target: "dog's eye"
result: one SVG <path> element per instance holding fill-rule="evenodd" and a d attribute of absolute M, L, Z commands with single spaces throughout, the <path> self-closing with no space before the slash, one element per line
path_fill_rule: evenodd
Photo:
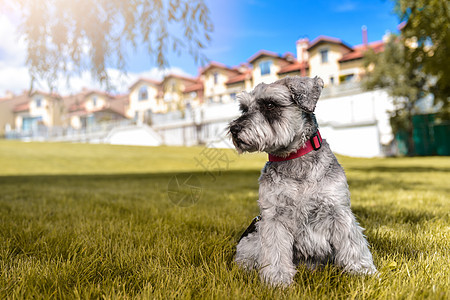
<path fill-rule="evenodd" d="M 271 110 L 275 108 L 275 105 L 272 103 L 270 102 L 265 104 L 265 107 L 267 110 Z"/>

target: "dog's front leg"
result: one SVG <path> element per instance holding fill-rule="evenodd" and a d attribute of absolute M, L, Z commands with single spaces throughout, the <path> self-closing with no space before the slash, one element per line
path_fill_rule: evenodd
<path fill-rule="evenodd" d="M 293 236 L 285 226 L 270 213 L 270 209 L 262 213 L 262 220 L 259 225 L 261 242 L 261 250 L 259 258 L 260 274 L 264 281 L 272 285 L 281 285 L 286 286 L 292 283 L 293 278 L 296 272 L 296 269 L 293 263 L 293 244 L 294 240 Z"/>
<path fill-rule="evenodd" d="M 364 274 L 374 274 L 377 270 L 373 263 L 372 255 L 367 242 L 363 234 L 363 230 L 359 225 L 348 207 L 343 208 L 335 208 L 335 212 L 333 226 L 332 238 L 331 242 L 335 250 L 335 263 L 351 273 Z"/>

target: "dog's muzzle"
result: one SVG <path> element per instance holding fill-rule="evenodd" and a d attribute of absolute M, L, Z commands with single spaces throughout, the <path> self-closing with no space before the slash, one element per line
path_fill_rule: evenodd
<path fill-rule="evenodd" d="M 235 124 L 230 127 L 230 131 L 233 136 L 233 137 L 237 137 L 238 133 L 241 131 L 242 127 L 240 125 L 236 124 Z"/>

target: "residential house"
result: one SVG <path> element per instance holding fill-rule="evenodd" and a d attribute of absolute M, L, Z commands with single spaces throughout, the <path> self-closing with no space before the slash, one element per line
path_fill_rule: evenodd
<path fill-rule="evenodd" d="M 128 107 L 126 111 L 126 116 L 139 122 L 142 123 L 148 118 L 149 114 L 154 113 L 161 113 L 167 111 L 166 105 L 164 103 L 161 98 L 162 98 L 161 82 L 153 80 L 141 78 L 132 85 L 129 89 L 129 100 Z"/>
<path fill-rule="evenodd" d="M 199 79 L 197 78 L 188 77 L 175 74 L 171 74 L 166 76 L 165 76 L 161 83 L 161 89 L 162 93 L 160 97 L 162 99 L 165 106 L 165 110 L 161 112 L 164 113 L 177 110 L 181 110 L 183 111 L 186 107 L 187 102 L 185 101 L 184 97 L 186 89 L 190 90 L 189 89 L 195 85 L 199 84 Z M 195 97 L 191 100 L 195 102 L 192 103 L 188 101 L 189 105 L 199 105 L 200 97 Z"/>
<path fill-rule="evenodd" d="M 17 96 L 10 92 L 9 91 L 4 98 L 0 98 L 0 137 L 3 137 L 7 133 L 13 130 L 15 126 L 15 118 L 13 110 L 16 105 L 26 102 L 28 98 L 28 94 L 25 92 L 21 95 Z"/>
<path fill-rule="evenodd" d="M 22 132 L 29 132 L 36 131 L 43 127 L 61 126 L 61 115 L 63 111 L 62 101 L 60 96 L 56 94 L 51 94 L 39 91 L 35 91 L 31 95 L 26 94 L 19 96 L 22 101 L 13 107 L 12 111 L 14 116 L 14 130 Z"/>
<path fill-rule="evenodd" d="M 260 50 L 247 61 L 252 65 L 252 79 L 253 87 L 261 83 L 270 83 L 275 81 L 283 77 L 282 75 L 286 76 L 287 74 L 294 75 L 301 75 L 301 69 L 303 66 L 303 64 L 298 63 L 294 56 L 289 53 L 284 54 L 286 55 L 281 56 L 273 52 L 265 50 Z"/>
<path fill-rule="evenodd" d="M 204 96 L 206 103 L 226 103 L 234 100 L 234 95 L 228 91 L 227 83 L 229 79 L 242 74 L 237 68 L 230 68 L 223 64 L 215 62 L 210 62 L 206 67 L 201 70 L 200 76 L 203 80 L 204 88 Z"/>
<path fill-rule="evenodd" d="M 232 77 L 228 79 L 229 80 L 225 83 L 227 87 L 227 91 L 230 100 L 235 101 L 237 94 L 238 94 L 243 91 L 250 91 L 252 88 L 253 84 L 252 75 L 252 71 L 251 69 L 248 65 L 244 64 L 238 69 L 240 72 L 240 74 Z"/>
<path fill-rule="evenodd" d="M 183 91 L 183 98 L 186 104 L 186 107 L 194 107 L 202 105 L 204 102 L 204 85 L 201 79 L 198 79 L 196 82 L 186 86 L 185 87 Z"/>
<path fill-rule="evenodd" d="M 365 72 L 363 60 L 365 51 L 371 49 L 377 53 L 384 51 L 384 41 L 377 41 L 369 44 L 364 44 L 358 45 L 353 47 L 352 51 L 345 54 L 339 59 L 339 70 L 340 68 L 339 77 L 339 83 L 352 82 L 357 82 L 361 80 Z"/>
<path fill-rule="evenodd" d="M 310 70 L 309 76 L 319 76 L 323 80 L 325 85 L 331 85 L 338 84 L 340 73 L 340 65 L 339 61 L 344 55 L 353 51 L 352 47 L 348 45 L 339 39 L 330 37 L 320 36 L 312 41 L 307 49 L 308 53 Z"/>
<path fill-rule="evenodd" d="M 161 82 L 148 79 L 141 78 L 130 87 L 129 92 L 129 103 L 126 112 L 126 117 L 134 119 L 138 123 L 151 123 L 154 115 L 166 114 L 166 113 L 179 110 L 184 111 L 185 107 L 199 106 L 203 101 L 203 83 L 197 78 L 192 78 L 175 74 L 171 74 L 164 77 Z"/>
<path fill-rule="evenodd" d="M 120 120 L 125 119 L 124 110 L 125 107 L 121 105 L 116 105 L 126 101 L 121 97 L 115 97 L 101 91 L 85 90 L 78 94 L 67 97 L 64 102 L 71 105 L 67 107 L 66 124 L 75 129 L 86 129 L 96 124 L 103 122 Z"/>

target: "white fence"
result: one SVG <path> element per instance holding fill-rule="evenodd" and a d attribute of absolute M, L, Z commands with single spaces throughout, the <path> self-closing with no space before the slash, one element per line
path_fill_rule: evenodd
<path fill-rule="evenodd" d="M 99 124 L 86 130 L 79 131 L 60 128 L 54 128 L 45 132 L 13 136 L 10 138 L 19 138 L 31 140 L 40 140 L 74 142 L 102 143 L 151 146 L 164 145 L 189 146 L 201 144 L 217 147 L 233 147 L 226 136 L 228 123 L 239 115 L 238 102 L 223 104 L 211 104 L 188 111 L 183 119 L 161 122 L 150 127 L 143 124 L 136 124 L 130 120 L 120 122 L 106 123 Z M 365 157 L 384 156 L 393 138 L 389 121 L 388 111 L 392 109 L 392 102 L 385 91 L 381 90 L 367 92 L 360 89 L 359 85 L 352 83 L 349 87 L 341 86 L 325 88 L 317 105 L 316 114 L 322 135 L 329 143 L 333 151 L 340 154 L 352 156 Z"/>

